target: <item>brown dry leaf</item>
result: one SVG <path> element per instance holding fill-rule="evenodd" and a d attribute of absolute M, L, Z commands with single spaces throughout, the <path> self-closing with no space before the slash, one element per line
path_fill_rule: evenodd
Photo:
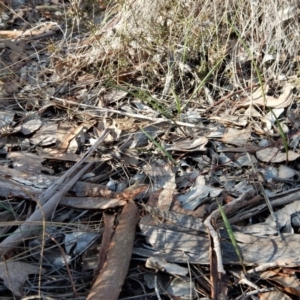
<path fill-rule="evenodd" d="M 26 41 L 14 42 L 6 40 L 5 43 L 11 50 L 9 57 L 12 62 L 15 63 L 19 61 L 19 59 L 27 59 L 28 55 L 23 52 L 25 48 L 26 44 Z"/>
<path fill-rule="evenodd" d="M 25 263 L 17 261 L 9 261 L 5 262 L 1 262 L 0 265 L 0 276 L 3 281 L 5 286 L 12 291 L 13 295 L 17 297 L 22 297 L 23 295 L 23 285 L 29 274 L 37 274 L 41 272 L 42 274 L 46 271 L 30 264 Z"/>
<path fill-rule="evenodd" d="M 175 176 L 171 166 L 166 164 L 165 168 L 166 174 L 170 175 L 166 178 L 166 179 L 165 183 L 161 192 L 158 197 L 158 204 L 157 202 L 158 207 L 166 211 L 168 211 L 172 205 L 173 197 L 174 194 L 176 189 Z"/>
<path fill-rule="evenodd" d="M 10 49 L 10 52 L 9 57 L 12 62 L 15 63 L 19 61 L 19 59 L 26 59 L 27 57 L 27 55 L 22 51 L 25 49 L 26 43 L 25 41 L 14 41 L 7 39 L 2 41 L 5 47 Z"/>
<path fill-rule="evenodd" d="M 245 145 L 249 139 L 251 135 L 251 130 L 248 126 L 248 128 L 241 130 L 234 128 L 228 128 L 226 132 L 222 138 L 222 142 L 239 146 Z"/>
<path fill-rule="evenodd" d="M 22 123 L 21 129 L 20 131 L 25 135 L 29 135 L 33 133 L 38 130 L 41 126 L 42 124 L 41 120 L 37 119 L 33 119 L 28 121 L 23 124 Z"/>
<path fill-rule="evenodd" d="M 258 112 L 253 106 L 249 106 L 244 113 L 245 116 L 252 117 L 256 117 L 260 118 L 262 117 L 261 113 Z"/>
<path fill-rule="evenodd" d="M 15 169 L 21 172 L 36 174 L 40 174 L 42 172 L 40 171 L 45 171 L 51 174 L 53 173 L 53 170 L 45 167 L 41 164 L 44 160 L 45 159 L 41 158 L 35 154 L 31 153 L 19 152 L 10 152 L 7 157 L 13 161 L 14 170 Z"/>
<path fill-rule="evenodd" d="M 185 215 L 193 216 L 197 218 L 203 218 L 208 215 L 209 207 L 209 205 L 207 204 L 201 205 L 193 211 L 185 209 L 182 206 L 181 208 L 181 204 L 175 197 L 173 200 L 172 206 L 170 210 L 173 212 L 179 213 Z"/>
<path fill-rule="evenodd" d="M 286 179 L 292 178 L 294 176 L 298 174 L 298 173 L 299 172 L 294 169 L 285 165 L 280 165 L 278 171 L 278 177 Z"/>
<path fill-rule="evenodd" d="M 94 121 L 89 123 L 83 123 L 77 127 L 73 127 L 72 125 L 64 123 L 60 123 L 57 130 L 56 137 L 56 148 L 61 152 L 66 152 L 68 149 L 71 142 L 81 131 L 84 127 L 90 128 L 90 127 L 94 125 Z"/>
<path fill-rule="evenodd" d="M 252 100 L 256 100 L 260 99 L 263 96 L 262 89 L 260 86 L 252 93 L 251 98 Z M 267 94 L 269 90 L 269 86 L 270 87 L 267 83 L 265 86 L 264 84 L 263 90 L 264 88 L 264 93 Z"/>
<path fill-rule="evenodd" d="M 166 272 L 170 274 L 182 276 L 186 276 L 187 275 L 189 271 L 188 268 L 183 267 L 173 263 L 170 263 L 160 258 L 154 257 L 149 257 L 146 261 L 146 262 L 145 266 L 149 268 L 161 271 Z"/>
<path fill-rule="evenodd" d="M 292 92 L 295 86 L 291 84 L 287 84 L 283 89 L 283 90 L 282 94 L 277 98 L 272 97 L 274 96 L 267 96 L 263 97 L 263 95 L 261 95 L 261 88 L 258 88 L 253 94 L 250 100 L 246 102 L 242 103 L 238 105 L 239 107 L 243 106 L 247 106 L 251 104 L 256 105 L 265 106 L 273 108 L 284 108 L 290 106 L 293 100 L 293 94 Z M 259 96 L 258 98 L 259 92 L 261 96 Z"/>
<path fill-rule="evenodd" d="M 114 89 L 104 95 L 103 97 L 104 103 L 108 103 L 110 104 L 118 101 L 125 97 L 128 93 L 129 92 L 118 89 Z"/>
<path fill-rule="evenodd" d="M 241 126 L 243 127 L 247 125 L 248 121 L 246 117 L 244 116 L 237 116 L 225 114 L 221 114 L 219 118 L 219 116 L 211 116 L 210 119 L 215 120 L 222 124 L 227 125 L 232 125 Z"/>
<path fill-rule="evenodd" d="M 20 87 L 20 83 L 17 81 L 19 81 L 18 79 L 14 79 L 14 80 L 9 79 L 5 84 L 3 88 L 6 93 L 9 94 L 13 93 L 18 91 Z"/>
<path fill-rule="evenodd" d="M 70 142 L 72 138 L 69 139 L 67 138 L 70 132 L 74 131 L 74 126 L 68 123 L 64 123 L 62 122 L 58 124 L 58 126 L 56 134 L 56 143 L 55 148 L 60 152 L 66 152 L 68 148 Z"/>
<path fill-rule="evenodd" d="M 292 298 L 285 294 L 280 291 L 271 291 L 269 292 L 261 293 L 259 299 L 262 300 L 292 300 Z"/>
<path fill-rule="evenodd" d="M 54 68 L 55 74 L 59 77 L 63 76 L 66 71 L 67 67 L 66 63 L 61 61 L 57 63 Z"/>
<path fill-rule="evenodd" d="M 30 142 L 35 145 L 38 144 L 42 146 L 48 146 L 55 143 L 56 142 L 56 138 L 57 124 L 55 123 L 44 123 L 38 132 L 37 131 L 31 139 L 30 137 Z"/>
<path fill-rule="evenodd" d="M 87 85 L 88 84 L 93 84 L 95 81 L 96 80 L 94 74 L 85 74 L 83 75 L 78 77 L 77 82 L 82 84 L 83 83 Z"/>
<path fill-rule="evenodd" d="M 270 270 L 261 274 L 260 276 L 262 279 L 274 281 L 279 284 L 281 291 L 282 289 L 286 292 L 297 296 L 300 297 L 300 283 L 299 279 L 294 275 L 296 274 L 288 274 L 278 271 L 274 270 Z"/>
<path fill-rule="evenodd" d="M 282 162 L 286 160 L 287 156 L 285 152 L 281 152 L 281 150 L 275 147 L 267 147 L 269 148 L 262 149 L 257 151 L 256 154 L 257 159 L 261 160 L 259 161 L 276 163 Z M 293 151 L 289 150 L 288 153 L 288 159 L 289 161 L 293 161 L 300 157 L 300 154 L 296 153 Z"/>
<path fill-rule="evenodd" d="M 122 192 L 116 195 L 118 199 L 127 201 L 132 200 L 140 193 L 144 192 L 148 187 L 148 185 L 140 184 L 135 184 L 126 189 Z"/>
<path fill-rule="evenodd" d="M 170 147 L 167 148 L 167 150 L 174 151 L 193 152 L 191 151 L 202 151 L 206 150 L 206 147 L 205 147 L 208 142 L 208 139 L 205 137 L 200 137 L 192 139 L 187 139 L 181 140 L 175 143 Z"/>

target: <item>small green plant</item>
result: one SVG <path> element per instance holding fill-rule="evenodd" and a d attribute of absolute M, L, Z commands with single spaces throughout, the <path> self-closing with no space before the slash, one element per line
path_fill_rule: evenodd
<path fill-rule="evenodd" d="M 226 215 L 225 211 L 224 211 L 222 206 L 218 200 L 216 200 L 224 223 L 228 234 L 230 238 L 232 244 L 238 257 L 240 262 L 243 269 L 244 274 L 246 275 L 246 269 L 244 264 L 243 259 L 241 254 L 236 240 L 231 226 Z"/>
<path fill-rule="evenodd" d="M 169 159 L 172 163 L 177 164 L 175 160 L 173 158 L 169 153 L 169 152 L 164 149 L 158 142 L 153 139 L 151 135 L 149 135 L 146 131 L 141 128 L 140 129 L 154 145 Z"/>
<path fill-rule="evenodd" d="M 167 157 L 170 161 L 171 162 L 175 165 L 182 171 L 184 172 L 184 171 L 181 167 L 181 166 L 177 164 L 176 160 L 174 160 L 174 159 L 167 150 L 164 149 L 156 140 L 152 138 L 153 137 L 146 132 L 146 131 L 141 128 L 140 129 L 154 145 Z"/>

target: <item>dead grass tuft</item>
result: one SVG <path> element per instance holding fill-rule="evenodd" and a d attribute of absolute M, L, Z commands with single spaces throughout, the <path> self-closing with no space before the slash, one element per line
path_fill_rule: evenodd
<path fill-rule="evenodd" d="M 66 55 L 63 60 L 66 75 L 63 79 L 74 80 L 83 74 L 94 74 L 97 86 L 109 88 L 120 84 L 135 87 L 163 97 L 171 102 L 175 92 L 182 99 L 187 99 L 191 96 L 200 95 L 202 90 L 197 91 L 200 83 L 210 83 L 209 88 L 215 95 L 234 87 L 245 87 L 258 81 L 252 66 L 252 61 L 256 62 L 261 73 L 267 82 L 281 80 L 298 73 L 299 21 L 297 13 L 297 3 L 249 1 L 203 1 L 141 0 L 139 1 L 110 2 L 106 4 L 100 23 L 74 46 L 67 39 L 65 43 Z M 216 67 L 209 78 L 205 77 L 209 70 Z M 202 100 L 200 105 L 208 105 Z M 58 59 L 62 59 L 61 52 Z"/>

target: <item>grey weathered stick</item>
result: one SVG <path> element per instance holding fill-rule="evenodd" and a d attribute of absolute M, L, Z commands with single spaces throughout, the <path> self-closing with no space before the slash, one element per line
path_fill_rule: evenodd
<path fill-rule="evenodd" d="M 219 237 L 218 234 L 214 228 L 211 223 L 212 219 L 212 215 L 211 215 L 205 220 L 204 225 L 207 227 L 212 238 L 214 243 L 214 250 L 216 254 L 217 260 L 217 269 L 219 273 L 223 273 L 224 274 L 226 273 L 223 266 L 222 255 L 222 254 Z"/>
<path fill-rule="evenodd" d="M 42 227 L 38 227 L 32 224 L 32 222 L 47 220 L 51 215 L 55 209 L 58 203 L 61 198 L 69 189 L 71 184 L 74 185 L 86 171 L 90 168 L 92 163 L 90 163 L 84 167 L 80 170 L 78 172 L 71 180 L 70 178 L 69 184 L 64 186 L 61 190 L 55 193 L 42 207 L 38 207 L 32 215 L 16 230 L 8 236 L 5 240 L 0 243 L 0 253 L 2 257 L 4 255 L 15 247 L 22 242 L 22 240 L 26 239 L 30 237 L 38 231 Z"/>
<path fill-rule="evenodd" d="M 34 213 L 14 232 L 9 235 L 5 240 L 0 243 L 0 255 L 3 256 L 19 244 L 25 239 L 30 237 L 40 229 L 31 223 L 33 222 L 42 221 L 46 221 L 51 215 L 54 211 L 58 203 L 61 198 L 80 178 L 90 168 L 93 163 L 90 163 L 83 167 L 81 166 L 85 161 L 93 152 L 97 147 L 105 138 L 108 133 L 106 129 L 98 140 L 89 151 L 82 160 L 77 163 L 71 168 L 60 178 L 43 193 L 39 198 L 37 207 Z M 57 191 L 57 186 L 61 186 L 59 191 Z"/>

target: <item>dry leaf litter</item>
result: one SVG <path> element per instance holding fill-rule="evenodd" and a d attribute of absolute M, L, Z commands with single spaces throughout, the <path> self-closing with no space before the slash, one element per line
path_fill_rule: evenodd
<path fill-rule="evenodd" d="M 1 205 L 0 210 L 0 295 L 6 299 L 197 299 L 298 299 L 300 295 L 299 266 L 300 225 L 299 144 L 300 139 L 299 76 L 299 8 L 297 1 L 284 2 L 280 5 L 254 2 L 224 4 L 219 1 L 125 1 L 121 3 L 110 1 L 86 2 L 56 0 L 46 1 L 11 0 L 0 3 L 0 134 L 0 186 Z M 242 260 L 238 256 L 222 213 L 226 215 L 232 229 Z M 241 13 L 239 22 L 232 25 L 237 11 Z"/>

